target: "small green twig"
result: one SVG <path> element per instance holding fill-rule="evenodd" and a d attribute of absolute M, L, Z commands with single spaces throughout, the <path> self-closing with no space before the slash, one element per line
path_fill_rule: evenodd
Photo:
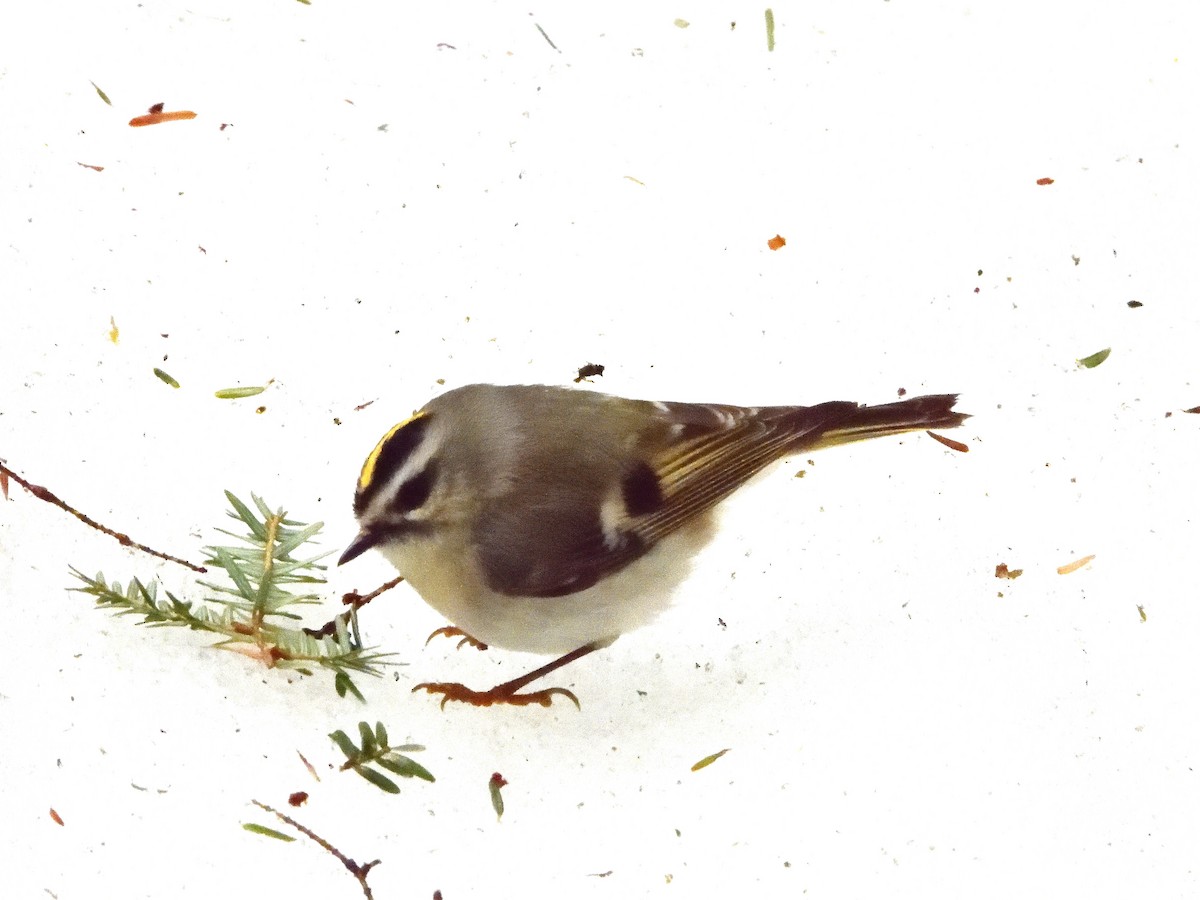
<path fill-rule="evenodd" d="M 367 722 L 359 722 L 359 728 L 361 747 L 355 744 L 344 731 L 339 730 L 328 735 L 348 759 L 339 769 L 344 770 L 353 770 L 368 781 L 388 793 L 399 793 L 400 787 L 385 775 L 369 766 L 374 765 L 405 778 L 417 777 L 432 783 L 436 780 L 428 770 L 404 754 L 423 750 L 424 746 L 413 744 L 389 747 L 386 729 L 379 721 L 373 730 Z"/>
<path fill-rule="evenodd" d="M 554 43 L 541 25 L 535 22 L 535 26 L 545 39 L 548 44 L 554 49 L 559 52 L 561 52 Z"/>

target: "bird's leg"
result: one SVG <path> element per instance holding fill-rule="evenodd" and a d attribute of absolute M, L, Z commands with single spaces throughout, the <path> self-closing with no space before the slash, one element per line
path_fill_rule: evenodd
<path fill-rule="evenodd" d="M 555 687 L 522 694 L 517 692 L 532 682 L 598 649 L 600 645 L 593 643 L 578 648 L 526 674 L 497 686 L 487 691 L 475 691 L 459 683 L 422 683 L 412 688 L 413 692 L 424 689 L 430 693 L 443 695 L 441 707 L 452 700 L 478 706 L 490 706 L 495 704 L 522 706 L 536 704 L 549 707 L 555 695 L 566 696 L 580 709 L 580 704 L 574 693 L 564 688 Z"/>

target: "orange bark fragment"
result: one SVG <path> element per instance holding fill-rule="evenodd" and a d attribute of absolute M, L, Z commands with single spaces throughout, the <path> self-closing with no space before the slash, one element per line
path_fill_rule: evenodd
<path fill-rule="evenodd" d="M 138 127 L 156 124 L 164 122 L 188 120 L 196 118 L 197 114 L 192 111 L 176 111 L 172 112 L 157 112 L 135 117 L 128 122 L 131 127 Z"/>
<path fill-rule="evenodd" d="M 1095 554 L 1092 554 L 1057 568 L 1057 574 L 1062 575 L 1069 574 L 1083 567 L 1095 559 Z"/>
<path fill-rule="evenodd" d="M 927 434 L 936 441 L 949 448 L 964 453 L 969 452 L 969 448 L 966 444 L 943 436 L 927 430 Z"/>

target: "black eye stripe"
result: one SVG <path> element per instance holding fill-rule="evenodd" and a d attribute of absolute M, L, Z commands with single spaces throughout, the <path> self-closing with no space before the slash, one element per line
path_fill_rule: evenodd
<path fill-rule="evenodd" d="M 402 426 L 374 451 L 375 460 L 369 482 L 356 493 L 354 504 L 355 515 L 361 515 L 391 479 L 403 466 L 422 442 L 430 424 L 430 416 L 418 416 Z"/>
<path fill-rule="evenodd" d="M 431 493 L 437 477 L 437 468 L 434 462 L 430 461 L 426 468 L 405 482 L 400 488 L 391 506 L 394 511 L 404 513 L 417 509 L 427 501 Z"/>

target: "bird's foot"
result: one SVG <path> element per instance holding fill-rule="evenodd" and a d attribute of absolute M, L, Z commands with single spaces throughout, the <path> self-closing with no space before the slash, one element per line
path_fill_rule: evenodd
<path fill-rule="evenodd" d="M 488 649 L 488 645 L 476 639 L 461 629 L 454 626 L 445 626 L 432 632 L 428 637 L 426 641 L 427 646 L 436 636 L 452 637 L 462 637 L 455 649 L 461 649 L 462 646 L 468 644 L 474 647 L 478 650 L 483 651 Z"/>
<path fill-rule="evenodd" d="M 579 701 L 574 693 L 564 688 L 555 687 L 527 693 L 518 693 L 516 689 L 507 684 L 498 686 L 487 691 L 475 691 L 460 683 L 420 683 L 411 690 L 415 692 L 423 689 L 432 694 L 442 694 L 441 709 L 451 700 L 481 707 L 496 705 L 526 706 L 535 704 L 550 708 L 554 695 L 565 696 L 581 709 Z"/>

